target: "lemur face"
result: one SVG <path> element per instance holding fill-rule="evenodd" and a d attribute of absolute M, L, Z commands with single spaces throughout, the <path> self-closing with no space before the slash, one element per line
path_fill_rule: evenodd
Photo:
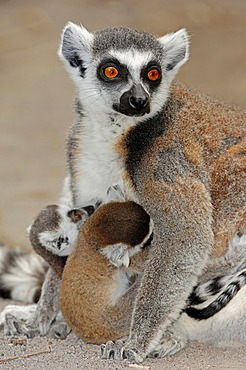
<path fill-rule="evenodd" d="M 186 31 L 183 29 L 173 34 L 169 34 L 160 38 L 145 32 L 126 28 L 112 28 L 90 33 L 85 28 L 69 23 L 64 31 L 59 52 L 60 57 L 64 61 L 70 75 L 76 84 L 78 89 L 80 102 L 84 111 L 121 115 L 148 118 L 161 110 L 168 96 L 170 85 L 180 66 L 188 59 L 188 37 Z"/>
<path fill-rule="evenodd" d="M 141 52 L 132 50 L 120 51 L 113 50 L 108 53 L 98 65 L 97 72 L 98 81 L 102 91 L 102 95 L 105 90 L 105 95 L 112 96 L 112 107 L 115 111 L 128 116 L 142 116 L 150 112 L 153 95 L 160 85 L 162 78 L 162 68 L 160 63 L 151 52 Z"/>

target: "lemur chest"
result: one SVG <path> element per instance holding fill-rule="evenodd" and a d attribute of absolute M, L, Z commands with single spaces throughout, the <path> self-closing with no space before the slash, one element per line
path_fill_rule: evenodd
<path fill-rule="evenodd" d="M 123 132 L 117 132 L 117 129 L 104 125 L 103 129 L 97 129 L 96 133 L 91 129 L 82 133 L 79 140 L 79 150 L 74 165 L 73 182 L 76 202 L 76 206 L 84 206 L 88 204 L 92 204 L 98 201 L 104 203 L 108 201 L 108 191 L 110 187 L 117 186 L 124 195 L 126 190 L 123 178 L 124 170 L 125 172 L 124 160 L 117 150 L 117 145 Z"/>

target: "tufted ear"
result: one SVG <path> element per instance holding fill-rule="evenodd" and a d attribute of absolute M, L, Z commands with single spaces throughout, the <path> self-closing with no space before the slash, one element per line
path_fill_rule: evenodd
<path fill-rule="evenodd" d="M 163 45 L 164 52 L 164 56 L 166 67 L 166 73 L 171 82 L 177 73 L 180 67 L 188 60 L 189 54 L 189 37 L 186 29 L 180 29 L 179 31 L 165 35 L 162 37 L 158 38 L 159 42 Z"/>
<path fill-rule="evenodd" d="M 69 22 L 63 31 L 61 38 L 61 43 L 58 52 L 59 57 L 65 64 L 65 66 L 71 78 L 76 82 L 85 76 L 86 69 L 89 64 L 91 60 L 91 52 L 93 40 L 93 34 L 87 31 L 83 26 L 79 26 L 73 23 Z"/>

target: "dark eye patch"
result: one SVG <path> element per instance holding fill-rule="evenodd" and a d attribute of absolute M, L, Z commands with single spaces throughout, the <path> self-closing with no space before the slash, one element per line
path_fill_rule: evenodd
<path fill-rule="evenodd" d="M 97 69 L 97 75 L 99 79 L 105 82 L 112 83 L 122 82 L 126 82 L 128 78 L 129 72 L 126 65 L 120 63 L 117 59 L 111 58 L 110 59 L 106 59 L 102 61 L 99 65 Z M 109 67 L 117 68 L 118 74 L 115 78 L 108 78 L 105 74 L 105 69 Z"/>
<path fill-rule="evenodd" d="M 149 85 L 151 91 L 153 91 L 159 86 L 162 79 L 162 72 L 161 67 L 159 63 L 155 61 L 150 61 L 141 71 L 141 77 L 144 81 L 146 83 Z M 159 76 L 158 79 L 154 80 L 150 80 L 148 76 L 148 73 L 152 70 L 156 70 L 159 72 Z"/>

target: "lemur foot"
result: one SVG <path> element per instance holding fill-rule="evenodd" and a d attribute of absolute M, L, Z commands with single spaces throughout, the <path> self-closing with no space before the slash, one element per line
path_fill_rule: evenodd
<path fill-rule="evenodd" d="M 32 337 L 38 334 L 38 325 L 32 320 L 34 316 L 37 306 L 35 303 L 34 305 L 24 306 L 18 306 L 10 305 L 5 308 L 1 313 L 0 318 L 0 326 L 4 326 L 4 335 L 9 336 L 16 336 L 25 335 L 28 337 Z"/>
<path fill-rule="evenodd" d="M 116 342 L 108 341 L 105 345 L 104 343 L 101 347 L 102 358 L 105 359 L 123 360 L 126 359 L 131 363 L 135 363 L 137 364 L 142 363 L 145 358 L 145 356 L 140 354 L 134 349 L 131 348 L 133 347 L 130 342 L 126 342 L 122 340 L 117 340 Z"/>
<path fill-rule="evenodd" d="M 71 332 L 71 328 L 69 327 L 65 321 L 58 321 L 56 320 L 51 326 L 50 330 L 48 334 L 48 336 L 55 338 L 61 339 L 65 339 L 70 332 Z"/>
<path fill-rule="evenodd" d="M 185 347 L 187 343 L 187 341 L 185 338 L 171 332 L 166 332 L 163 336 L 160 342 L 156 347 L 154 351 L 150 353 L 148 357 L 163 358 L 161 357 L 169 356 L 173 355 Z"/>
<path fill-rule="evenodd" d="M 109 341 L 105 344 L 101 345 L 101 353 L 103 359 L 107 359 L 122 360 L 127 359 L 129 362 L 138 364 L 143 362 L 146 357 L 144 353 L 139 353 L 139 350 L 136 349 L 136 346 L 132 345 L 130 341 L 129 342 L 120 340 L 115 342 Z M 156 347 L 147 357 L 154 358 L 161 358 L 167 356 L 173 355 L 185 347 L 188 341 L 183 337 L 168 331 L 163 336 L 160 342 Z"/>
<path fill-rule="evenodd" d="M 0 326 L 4 326 L 4 335 L 9 336 L 20 336 L 24 335 L 29 338 L 40 335 L 42 336 L 47 334 L 48 336 L 57 338 L 61 339 L 65 339 L 71 330 L 65 321 L 61 313 L 60 312 L 52 323 L 48 326 L 43 323 L 47 321 L 40 322 L 40 317 L 38 321 L 36 313 L 37 309 L 37 305 L 35 303 L 34 305 L 24 306 L 18 306 L 10 305 L 5 308 L 1 313 L 0 318 Z M 42 323 L 44 326 L 42 331 Z"/>
<path fill-rule="evenodd" d="M 37 304 L 26 306 L 17 306 L 11 305 L 6 307 L 0 315 L 0 325 L 4 325 L 4 335 L 25 335 L 28 337 L 39 335 L 43 336 L 48 334 L 52 329 L 52 325 L 57 324 L 62 321 L 59 308 L 59 295 L 60 279 L 51 268 L 47 272 L 43 285 L 40 298 Z M 60 330 L 64 333 L 64 328 Z"/>

